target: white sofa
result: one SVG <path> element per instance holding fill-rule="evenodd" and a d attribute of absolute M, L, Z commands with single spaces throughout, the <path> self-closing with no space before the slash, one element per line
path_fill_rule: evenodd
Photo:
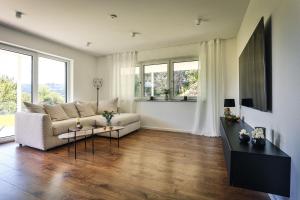
<path fill-rule="evenodd" d="M 60 121 L 51 121 L 49 114 L 38 113 L 22 112 L 17 112 L 15 116 L 15 141 L 21 145 L 25 145 L 42 150 L 47 150 L 67 143 L 67 141 L 58 139 L 58 135 L 61 134 L 66 133 L 70 127 L 74 127 L 76 124 L 76 118 L 72 118 Z M 126 127 L 120 131 L 120 137 L 121 137 L 140 128 L 140 118 L 138 114 L 130 113 L 120 113 L 115 115 L 112 119 L 112 125 L 117 125 Z M 106 122 L 104 117 L 101 115 L 96 115 L 88 117 L 80 118 L 81 125 L 94 125 L 105 126 Z M 117 133 L 112 131 L 112 137 L 117 137 Z M 106 135 L 102 134 L 100 136 L 108 136 L 108 132 Z"/>

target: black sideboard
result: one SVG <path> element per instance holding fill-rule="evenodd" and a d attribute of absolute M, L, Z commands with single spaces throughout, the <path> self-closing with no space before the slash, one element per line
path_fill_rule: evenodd
<path fill-rule="evenodd" d="M 231 122 L 227 121 L 223 118 L 221 118 L 220 129 L 221 135 L 223 142 L 224 153 L 227 167 L 230 185 L 259 191 L 283 196 L 290 197 L 290 180 L 291 158 L 277 147 L 267 140 L 265 146 L 262 148 L 258 148 L 254 146 L 249 141 L 249 144 L 242 144 L 239 140 L 239 132 L 241 129 L 245 129 L 250 132 L 254 129 L 244 122 Z"/>

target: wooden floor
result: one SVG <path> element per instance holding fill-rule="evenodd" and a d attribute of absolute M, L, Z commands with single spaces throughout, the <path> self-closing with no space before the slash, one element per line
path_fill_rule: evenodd
<path fill-rule="evenodd" d="M 88 150 L 84 150 L 84 142 L 80 142 L 78 150 L 78 159 L 74 160 L 72 147 L 69 155 L 66 145 L 46 152 L 39 151 L 28 147 L 19 147 L 16 143 L 0 144 L 0 200 L 47 199 L 51 200 L 62 199 L 95 199 L 126 199 L 130 200 L 153 199 L 176 199 L 185 200 L 189 199 L 200 200 L 256 200 L 269 199 L 266 194 L 228 186 L 228 181 L 220 138 L 211 138 L 186 134 L 148 130 L 140 130 L 120 139 L 120 149 L 114 139 L 111 146 L 108 139 L 98 137 L 95 141 L 96 151 L 94 157 L 91 151 L 91 141 L 88 141 Z"/>

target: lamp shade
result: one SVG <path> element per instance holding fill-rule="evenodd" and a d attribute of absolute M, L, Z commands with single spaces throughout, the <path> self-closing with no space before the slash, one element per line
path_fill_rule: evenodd
<path fill-rule="evenodd" d="M 233 99 L 224 99 L 224 107 L 235 107 L 235 100 Z"/>
<path fill-rule="evenodd" d="M 101 88 L 103 84 L 103 79 L 98 78 L 94 78 L 93 81 L 93 86 L 96 88 Z"/>

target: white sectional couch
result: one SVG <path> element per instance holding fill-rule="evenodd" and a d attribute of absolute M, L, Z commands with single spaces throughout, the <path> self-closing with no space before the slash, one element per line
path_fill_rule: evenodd
<path fill-rule="evenodd" d="M 50 114 L 44 113 L 21 112 L 17 112 L 15 116 L 15 141 L 20 144 L 28 146 L 42 150 L 47 150 L 64 144 L 68 141 L 58 139 L 58 135 L 61 134 L 66 133 L 70 127 L 74 127 L 76 124 L 77 118 L 70 118 L 62 120 L 53 121 Z M 138 114 L 132 113 L 118 113 L 112 118 L 111 125 L 122 126 L 126 127 L 120 131 L 120 137 L 132 132 L 140 128 L 140 118 Z M 106 126 L 106 121 L 102 115 L 96 114 L 95 115 L 84 117 L 79 117 L 81 125 L 91 125 Z M 117 137 L 116 132 L 112 132 L 112 137 Z M 105 134 L 101 134 L 101 136 L 108 136 L 109 134 Z"/>

